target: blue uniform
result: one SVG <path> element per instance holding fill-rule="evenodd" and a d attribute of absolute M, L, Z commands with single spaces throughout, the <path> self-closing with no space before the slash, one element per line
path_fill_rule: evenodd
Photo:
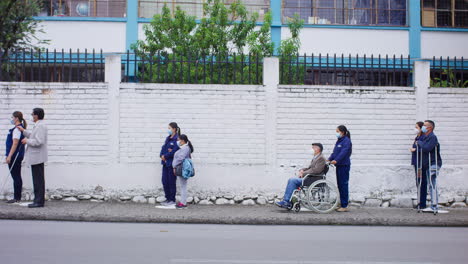
<path fill-rule="evenodd" d="M 18 201 L 21 200 L 22 186 L 23 185 L 21 173 L 21 166 L 24 156 L 25 150 L 25 146 L 20 142 L 25 138 L 22 132 L 20 137 L 19 142 L 16 149 L 11 158 L 11 161 L 8 165 L 10 172 L 11 170 L 11 175 L 13 179 L 14 195 L 14 199 Z M 10 129 L 6 141 L 6 156 L 8 156 L 13 146 L 13 132 L 16 127 Z M 22 125 L 19 126 L 23 127 Z"/>
<path fill-rule="evenodd" d="M 422 161 L 421 158 L 421 153 L 422 149 L 419 147 L 417 148 L 416 142 L 420 140 L 424 140 L 425 136 L 425 134 L 421 134 L 420 136 L 416 136 L 415 140 L 413 144 L 412 148 L 417 149 L 419 151 L 419 155 L 418 159 L 419 163 L 418 167 L 421 168 Z M 416 151 L 414 152 L 412 152 L 412 156 L 411 165 L 416 166 L 417 160 Z"/>
<path fill-rule="evenodd" d="M 163 165 L 162 172 L 162 183 L 165 194 L 166 200 L 171 202 L 175 202 L 176 190 L 176 177 L 173 172 L 172 163 L 175 153 L 179 148 L 177 144 L 178 137 L 177 133 L 174 137 L 168 136 L 166 139 L 164 144 L 161 149 L 160 153 L 160 157 L 164 155 L 166 161 L 161 160 L 161 164 Z"/>
<path fill-rule="evenodd" d="M 333 152 L 329 158 L 330 161 L 336 160 L 336 172 L 338 188 L 340 193 L 340 197 L 341 207 L 345 208 L 348 206 L 349 196 L 349 175 L 351 163 L 350 157 L 352 152 L 352 143 L 349 137 L 343 136 L 337 140 Z"/>

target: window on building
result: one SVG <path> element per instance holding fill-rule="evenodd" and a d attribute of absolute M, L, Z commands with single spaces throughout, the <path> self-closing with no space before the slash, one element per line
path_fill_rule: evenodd
<path fill-rule="evenodd" d="M 194 16 L 198 19 L 203 18 L 203 5 L 207 0 L 139 0 L 139 17 L 148 18 L 152 18 L 156 14 L 160 14 L 165 3 L 173 12 L 178 5 L 188 14 Z M 243 3 L 246 7 L 249 12 L 252 13 L 257 12 L 259 15 L 259 21 L 263 21 L 264 14 L 268 12 L 270 4 L 270 0 L 251 0 L 247 1 L 243 1 Z M 230 5 L 236 0 L 225 0 L 225 5 Z"/>
<path fill-rule="evenodd" d="M 78 17 L 126 17 L 126 4 L 127 0 L 43 0 L 42 9 L 38 16 L 53 16 Z"/>
<path fill-rule="evenodd" d="M 426 27 L 459 27 L 464 28 L 468 27 L 468 0 L 422 0 L 422 25 Z"/>
<path fill-rule="evenodd" d="M 283 0 L 283 22 L 286 23 L 288 17 L 292 17 L 297 14 L 304 20 L 306 24 L 327 24 L 350 25 L 367 25 L 390 26 L 405 26 L 407 23 L 407 0 Z"/>

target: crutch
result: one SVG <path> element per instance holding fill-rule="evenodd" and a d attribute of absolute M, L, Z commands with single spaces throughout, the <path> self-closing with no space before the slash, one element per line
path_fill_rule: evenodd
<path fill-rule="evenodd" d="M 427 181 L 429 181 L 430 188 L 431 192 L 431 205 L 434 205 L 434 201 L 435 203 L 434 210 L 433 212 L 435 216 L 438 212 L 438 196 L 437 183 L 433 184 L 432 178 L 432 174 L 434 171 L 435 177 L 435 181 L 437 181 L 438 167 L 438 152 L 439 144 L 436 144 L 434 152 L 435 154 L 435 169 L 432 169 L 431 159 L 430 154 L 432 153 L 428 152 L 429 158 L 429 175 L 425 176 L 428 177 Z"/>
<path fill-rule="evenodd" d="M 420 161 L 422 164 L 422 151 L 421 153 L 421 157 L 419 157 L 420 155 L 419 146 L 420 145 L 416 144 L 416 172 L 417 192 L 417 212 L 420 213 L 421 211 L 421 205 L 420 203 L 421 199 L 421 195 L 422 175 L 422 169 L 420 165 Z"/>

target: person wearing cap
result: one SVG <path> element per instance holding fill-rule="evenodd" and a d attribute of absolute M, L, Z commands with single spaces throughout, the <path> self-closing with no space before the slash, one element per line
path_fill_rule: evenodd
<path fill-rule="evenodd" d="M 323 149 L 323 145 L 320 143 L 313 143 L 312 145 L 313 157 L 309 166 L 309 167 L 301 169 L 298 173 L 298 177 L 293 177 L 289 179 L 283 198 L 283 200 L 275 203 L 278 207 L 287 208 L 291 206 L 290 201 L 291 197 L 293 193 L 297 188 L 301 186 L 303 177 L 308 174 L 317 175 L 323 172 L 325 168 L 326 164 L 326 159 L 322 153 Z"/>

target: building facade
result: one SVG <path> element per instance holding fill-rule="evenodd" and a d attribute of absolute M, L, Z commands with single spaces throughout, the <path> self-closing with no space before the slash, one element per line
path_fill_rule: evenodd
<path fill-rule="evenodd" d="M 452 57 L 468 57 L 468 1 L 464 0 L 286 0 L 250 0 L 244 2 L 250 12 L 256 12 L 260 15 L 259 24 L 262 23 L 263 15 L 271 9 L 273 16 L 271 33 L 273 42 L 278 46 L 282 39 L 288 38 L 290 34 L 287 25 L 288 18 L 297 13 L 304 21 L 305 25 L 301 32 L 301 53 L 386 55 L 409 56 L 413 58 Z M 153 15 L 160 13 L 164 3 L 172 10 L 179 6 L 188 13 L 200 19 L 203 15 L 202 8 L 204 0 L 44 0 L 43 9 L 35 19 L 44 21 L 45 38 L 51 40 L 48 49 L 101 49 L 105 52 L 125 52 L 137 39 L 144 39 L 143 25 L 149 23 Z M 226 0 L 225 4 L 230 4 L 233 0 Z"/>

